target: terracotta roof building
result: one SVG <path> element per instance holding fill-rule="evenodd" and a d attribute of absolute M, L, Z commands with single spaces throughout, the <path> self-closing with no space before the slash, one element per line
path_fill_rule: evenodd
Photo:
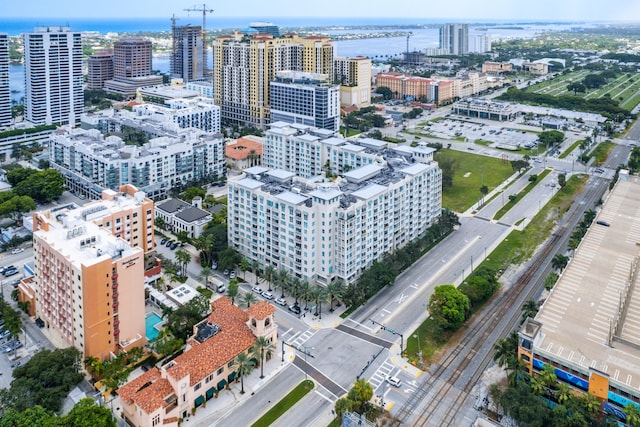
<path fill-rule="evenodd" d="M 219 393 L 230 382 L 236 380 L 234 361 L 239 354 L 246 353 L 251 354 L 257 338 L 264 337 L 276 347 L 277 341 L 277 326 L 274 321 L 275 308 L 266 301 L 256 303 L 246 310 L 232 304 L 228 298 L 222 297 L 211 303 L 212 312 L 201 322 L 194 327 L 194 335 L 188 340 L 186 350 L 179 356 L 159 368 L 154 368 L 124 385 L 117 391 L 123 402 L 123 412 L 130 425 L 139 426 L 151 426 L 162 425 L 172 427 L 177 427 L 179 418 L 185 418 L 192 408 L 199 406 Z"/>
<path fill-rule="evenodd" d="M 235 143 L 227 143 L 225 147 L 225 155 L 229 166 L 234 169 L 241 170 L 255 166 L 260 166 L 262 163 L 262 159 L 263 149 L 262 138 L 253 136 L 238 138 Z"/>

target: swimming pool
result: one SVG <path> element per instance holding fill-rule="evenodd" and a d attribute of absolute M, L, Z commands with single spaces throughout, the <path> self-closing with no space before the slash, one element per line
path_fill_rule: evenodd
<path fill-rule="evenodd" d="M 153 312 L 147 315 L 145 319 L 145 323 L 146 335 L 147 339 L 150 340 L 155 339 L 158 335 L 160 331 L 154 326 L 162 322 L 162 317 L 157 314 Z"/>

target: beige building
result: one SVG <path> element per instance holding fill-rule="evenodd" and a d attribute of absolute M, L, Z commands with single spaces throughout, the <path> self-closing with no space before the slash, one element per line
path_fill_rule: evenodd
<path fill-rule="evenodd" d="M 237 170 L 243 170 L 250 167 L 262 165 L 262 160 L 263 148 L 262 137 L 248 135 L 229 142 L 225 146 L 225 154 L 228 166 Z"/>
<path fill-rule="evenodd" d="M 499 62 L 485 61 L 482 66 L 482 73 L 497 74 L 513 71 L 513 65 L 509 62 Z"/>
<path fill-rule="evenodd" d="M 539 75 L 543 75 L 548 74 L 548 64 L 539 62 L 523 62 L 522 67 L 523 71 L 530 74 Z"/>
<path fill-rule="evenodd" d="M 87 84 L 88 89 L 103 89 L 106 81 L 114 78 L 114 71 L 113 52 L 110 50 L 100 50 L 91 55 L 87 61 L 88 75 L 88 86 Z"/>
<path fill-rule="evenodd" d="M 80 208 L 63 207 L 34 213 L 34 279 L 20 283 L 21 296 L 35 307 L 35 313 L 49 328 L 54 329 L 64 341 L 80 350 L 84 355 L 107 359 L 110 355 L 145 345 L 144 289 L 145 253 L 153 249 L 153 203 L 131 185 L 120 187 L 120 192 L 105 189 L 102 200 L 90 203 Z"/>
<path fill-rule="evenodd" d="M 340 85 L 340 104 L 343 106 L 355 105 L 359 107 L 365 107 L 370 105 L 372 80 L 371 79 L 371 72 L 372 66 L 370 58 L 360 56 L 352 58 L 338 57 L 334 57 L 334 81 Z"/>
<path fill-rule="evenodd" d="M 264 337 L 277 349 L 277 326 L 274 320 L 275 308 L 265 300 L 251 305 L 246 311 L 232 304 L 228 297 L 222 297 L 211 303 L 212 311 L 207 318 L 194 327 L 194 335 L 188 340 L 186 350 L 179 356 L 159 368 L 153 368 L 140 376 L 119 388 L 117 392 L 122 400 L 122 411 L 129 424 L 138 427 L 157 426 L 178 427 L 180 418 L 184 419 L 191 411 L 225 390 L 230 383 L 238 379 L 234 362 L 239 353 L 246 353 L 257 362 L 261 362 L 252 354 L 257 337 Z"/>
<path fill-rule="evenodd" d="M 270 82 L 275 80 L 276 72 L 286 70 L 333 75 L 334 44 L 329 38 L 316 36 L 301 37 L 295 34 L 289 34 L 276 38 L 269 34 L 258 34 L 251 37 L 238 33 L 234 34 L 219 36 L 214 41 L 214 97 L 216 104 L 222 108 L 222 122 L 254 126 L 264 128 L 270 121 L 269 103 L 270 99 Z"/>
<path fill-rule="evenodd" d="M 388 87 L 393 93 L 394 99 L 404 99 L 407 97 L 412 97 L 416 100 L 427 100 L 429 93 L 429 86 L 433 80 L 428 78 L 411 76 L 403 73 L 396 72 L 380 73 L 376 77 L 376 88 L 383 87 Z"/>

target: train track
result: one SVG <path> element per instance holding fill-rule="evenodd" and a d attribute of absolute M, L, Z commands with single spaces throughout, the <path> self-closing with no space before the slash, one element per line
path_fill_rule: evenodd
<path fill-rule="evenodd" d="M 550 261 L 554 253 L 560 252 L 568 240 L 570 233 L 581 218 L 584 211 L 595 204 L 605 191 L 608 181 L 592 179 L 589 190 L 584 192 L 581 200 L 576 200 L 558 228 L 525 267 L 523 272 L 512 286 L 490 302 L 476 317 L 457 344 L 451 349 L 409 399 L 404 404 L 395 416 L 394 426 L 406 425 L 410 421 L 410 425 L 419 427 L 428 425 L 439 426 L 454 425 L 456 417 L 482 374 L 491 361 L 494 347 L 485 346 L 487 342 L 495 342 L 504 337 L 516 326 L 521 315 L 521 306 L 527 300 L 533 298 L 540 289 L 544 278 L 550 269 Z"/>

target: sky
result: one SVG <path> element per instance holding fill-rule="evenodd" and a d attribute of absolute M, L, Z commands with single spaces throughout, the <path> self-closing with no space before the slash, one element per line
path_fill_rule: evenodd
<path fill-rule="evenodd" d="M 430 19 L 480 21 L 502 20 L 537 21 L 542 20 L 565 21 L 640 21 L 640 0 L 463 0 L 445 1 L 411 0 L 392 1 L 386 0 L 322 0 L 318 1 L 284 0 L 255 0 L 211 1 L 197 4 L 200 8 L 205 4 L 214 11 L 211 17 L 306 17 L 392 17 L 397 18 L 412 17 Z M 184 12 L 183 9 L 194 8 L 194 0 L 83 0 L 3 0 L 0 12 L 0 32 L 2 32 L 2 18 L 152 18 L 176 16 L 196 16 L 199 12 Z"/>

